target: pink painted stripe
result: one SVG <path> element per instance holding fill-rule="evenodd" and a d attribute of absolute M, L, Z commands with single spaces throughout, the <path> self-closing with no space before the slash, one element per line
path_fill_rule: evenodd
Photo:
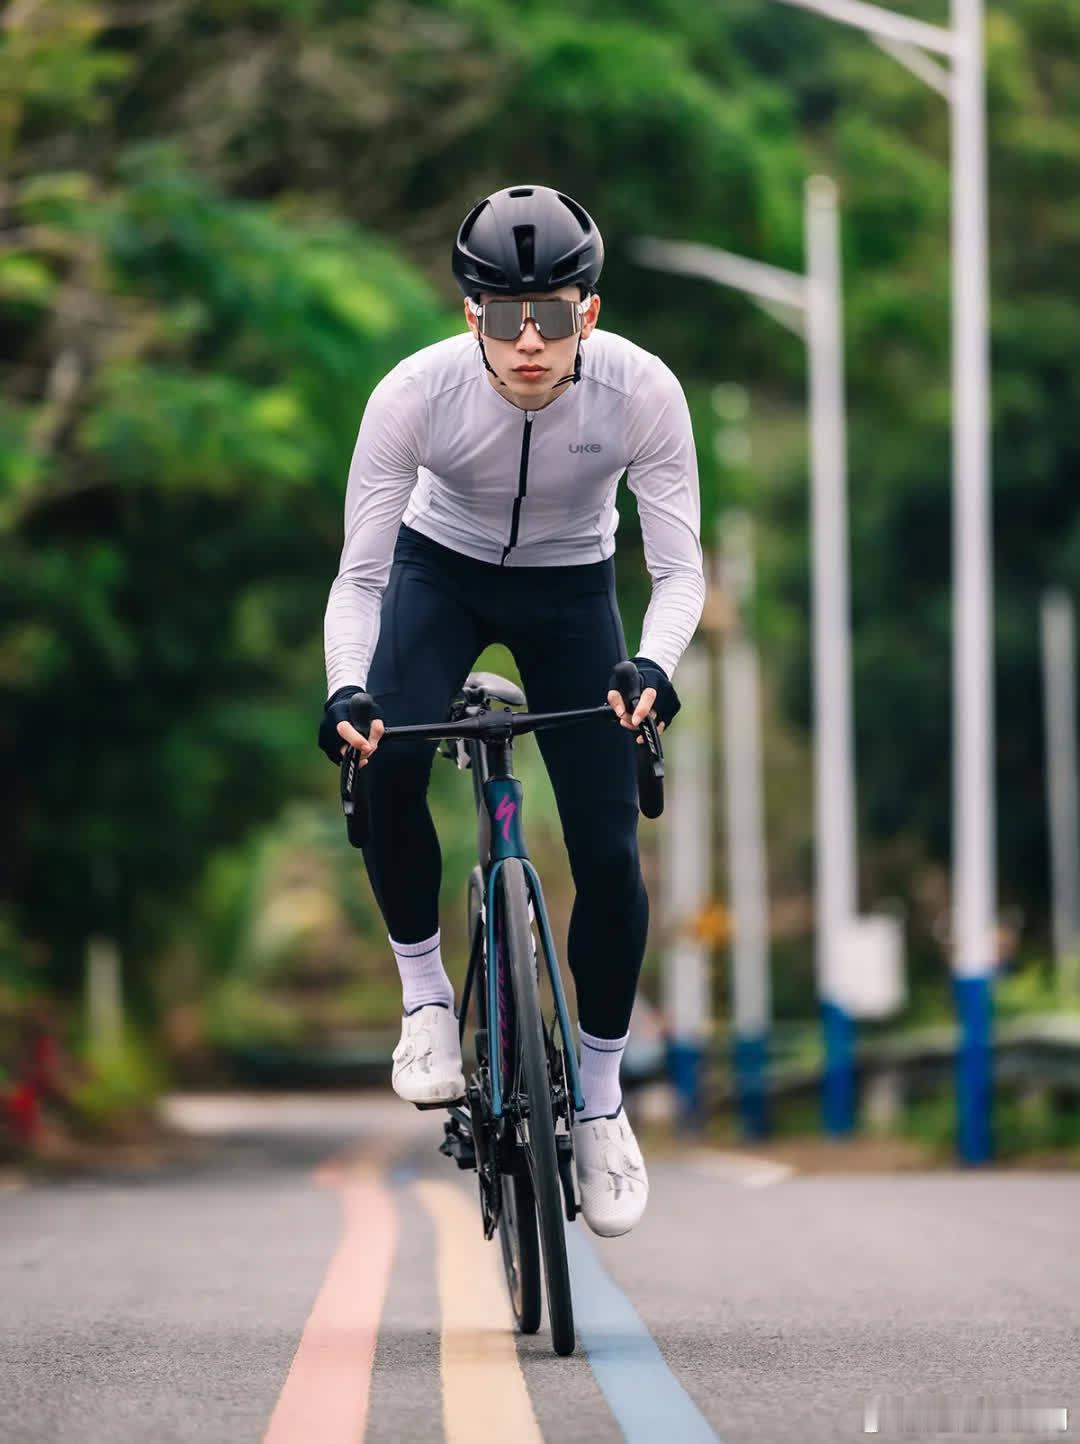
<path fill-rule="evenodd" d="M 318 1182 L 339 1190 L 344 1218 L 343 1235 L 310 1314 L 264 1438 L 264 1444 L 361 1444 L 366 1424 L 376 1341 L 397 1239 L 398 1218 L 389 1191 L 374 1177 L 331 1164 L 316 1172 Z"/>

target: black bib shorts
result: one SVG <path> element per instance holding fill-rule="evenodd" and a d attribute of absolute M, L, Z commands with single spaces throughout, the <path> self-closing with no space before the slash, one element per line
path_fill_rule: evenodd
<path fill-rule="evenodd" d="M 493 643 L 506 644 L 517 662 L 530 711 L 557 710 L 603 704 L 612 667 L 627 654 L 616 597 L 613 559 L 582 565 L 507 568 L 468 558 L 402 525 L 381 610 L 381 627 L 367 683 L 389 727 L 441 718 L 483 649 Z M 627 1030 L 647 935 L 648 903 L 638 856 L 636 778 L 632 734 L 604 719 L 536 735 L 553 787 L 576 891 L 566 955 L 576 985 L 579 1022 L 586 1031 L 602 1038 L 620 1038 Z M 399 742 L 377 750 L 369 765 L 371 829 L 364 855 L 373 888 L 391 937 L 401 943 L 420 941 L 436 933 L 442 861 L 426 797 L 436 745 L 426 742 Z"/>

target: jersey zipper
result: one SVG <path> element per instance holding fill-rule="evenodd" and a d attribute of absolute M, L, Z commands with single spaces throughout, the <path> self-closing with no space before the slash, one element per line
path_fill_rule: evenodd
<path fill-rule="evenodd" d="M 509 539 L 504 547 L 500 565 L 505 563 L 510 552 L 517 544 L 519 529 L 521 505 L 526 495 L 531 431 L 533 417 L 530 412 L 526 412 L 522 440 L 519 468 L 518 490 L 514 503 Z"/>

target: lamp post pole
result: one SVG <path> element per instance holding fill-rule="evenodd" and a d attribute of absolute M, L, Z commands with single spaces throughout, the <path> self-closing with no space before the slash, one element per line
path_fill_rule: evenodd
<path fill-rule="evenodd" d="M 754 561 L 752 521 L 746 513 L 728 513 L 720 530 L 717 565 L 718 587 L 727 598 L 731 616 L 721 642 L 721 703 L 728 868 L 732 922 L 731 1010 L 734 1037 L 732 1052 L 737 1109 L 745 1138 L 765 1138 L 768 1127 L 766 1089 L 771 998 L 769 962 L 769 934 L 761 718 L 757 646 L 748 617 L 753 601 Z"/>
<path fill-rule="evenodd" d="M 710 764 L 710 702 L 707 652 L 693 644 L 682 657 L 679 676 L 684 708 L 673 747 L 669 748 L 670 791 L 664 815 L 665 835 L 663 882 L 665 922 L 669 935 L 664 955 L 662 994 L 669 1037 L 668 1062 L 682 1130 L 698 1132 L 704 1123 L 703 1061 L 712 1015 L 708 950 L 700 931 L 700 920 L 709 897 L 712 866 L 712 812 L 714 793 Z"/>
<path fill-rule="evenodd" d="M 842 299 L 836 186 L 828 177 L 816 176 L 806 181 L 806 276 L 700 244 L 640 238 L 632 250 L 639 262 L 668 271 L 699 276 L 741 290 L 806 341 L 808 352 L 811 478 L 814 711 L 816 960 L 826 1059 L 822 1117 L 827 1132 L 839 1137 L 853 1130 L 855 1109 L 852 1018 L 837 981 L 841 947 L 856 914 L 855 818 L 851 688 Z"/>
<path fill-rule="evenodd" d="M 859 0 L 782 0 L 863 30 L 913 73 L 943 94 L 951 102 L 953 487 L 953 879 L 954 990 L 961 1033 L 957 1067 L 958 1149 L 965 1162 L 982 1163 L 991 1153 L 991 988 L 996 914 L 994 752 L 992 652 L 992 553 L 990 491 L 989 302 L 983 0 L 951 0 L 951 26 L 940 28 Z M 943 56 L 952 63 L 944 66 L 933 55 Z"/>
<path fill-rule="evenodd" d="M 857 914 L 857 897 L 848 553 L 849 549 L 840 241 L 835 186 L 826 177 L 813 177 L 806 186 L 807 300 L 811 437 L 814 656 L 815 790 L 816 833 L 821 842 L 817 859 L 818 973 L 825 1039 L 824 1121 L 827 1132 L 839 1136 L 851 1131 L 855 1121 L 854 1024 L 836 983 L 840 939 Z"/>
<path fill-rule="evenodd" d="M 991 1154 L 991 979 L 996 909 L 992 643 L 992 545 L 990 521 L 988 279 L 985 116 L 982 0 L 951 0 L 954 36 L 952 154 L 953 460 L 954 619 L 953 623 L 954 767 L 954 984 L 961 1027 L 958 1081 L 959 1148 L 963 1158 L 975 1164 Z"/>
<path fill-rule="evenodd" d="M 1053 938 L 1058 989 L 1062 999 L 1075 997 L 1080 939 L 1080 801 L 1078 795 L 1075 668 L 1076 664 L 1074 609 L 1068 594 L 1053 590 L 1043 596 L 1041 618 L 1044 694 L 1047 808 L 1051 866 Z"/>

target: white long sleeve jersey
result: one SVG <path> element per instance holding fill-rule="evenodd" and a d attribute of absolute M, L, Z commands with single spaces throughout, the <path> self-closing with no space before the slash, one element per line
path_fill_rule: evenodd
<path fill-rule="evenodd" d="M 475 338 L 468 332 L 428 347 L 403 360 L 374 388 L 365 410 L 351 462 L 346 495 L 344 546 L 324 617 L 328 695 L 347 684 L 364 686 L 379 631 L 381 600 L 388 581 L 396 535 L 402 522 L 440 544 L 472 558 L 506 567 L 581 564 L 607 559 L 615 550 L 617 486 L 624 472 L 637 499 L 652 593 L 637 653 L 658 662 L 671 676 L 698 623 L 704 599 L 698 475 L 689 411 L 676 376 L 656 357 L 618 335 L 597 330 L 581 344 L 581 379 L 537 412 L 520 409 L 492 387 Z"/>

